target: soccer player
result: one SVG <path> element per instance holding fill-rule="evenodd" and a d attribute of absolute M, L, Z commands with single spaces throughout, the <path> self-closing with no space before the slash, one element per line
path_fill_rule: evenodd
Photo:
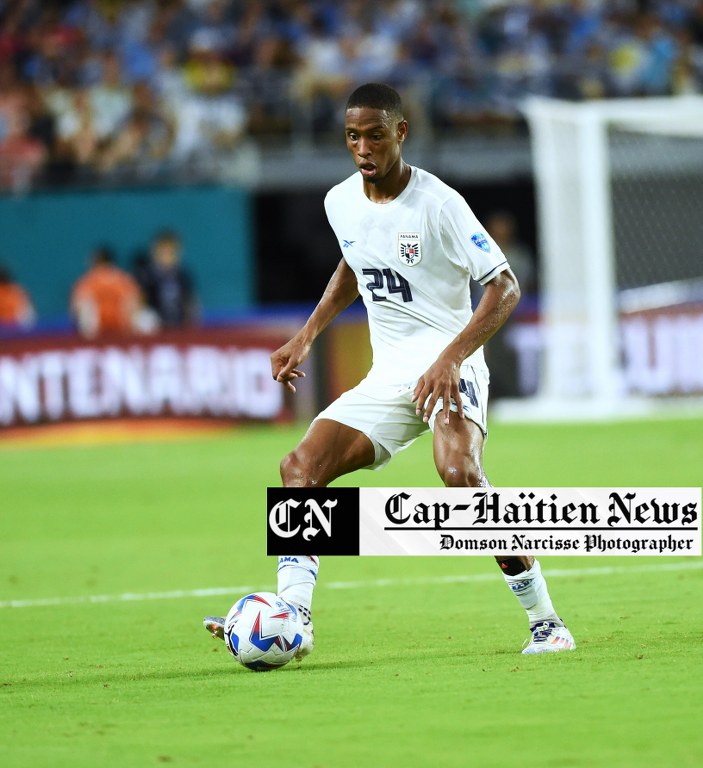
<path fill-rule="evenodd" d="M 320 412 L 299 444 L 281 463 L 281 478 L 286 487 L 322 486 L 359 468 L 379 469 L 426 431 L 432 430 L 435 465 L 445 486 L 489 487 L 482 465 L 489 377 L 481 347 L 507 320 L 520 298 L 519 286 L 502 252 L 458 193 L 431 174 L 404 162 L 401 151 L 409 131 L 398 92 L 383 84 L 365 84 L 352 93 L 347 103 L 345 117 L 346 142 L 358 171 L 330 191 L 325 200 L 326 213 L 340 245 L 342 257 L 319 302 L 301 330 L 271 357 L 273 377 L 294 393 L 296 381 L 305 375 L 300 368 L 317 336 L 360 294 L 367 309 L 374 362 L 365 380 Z M 527 613 L 532 637 L 522 653 L 550 652 L 575 649 L 575 642 L 553 607 L 539 563 L 530 556 L 495 557 L 510 588 Z M 298 556 L 278 559 L 278 595 L 298 607 L 307 624 L 300 656 L 308 655 L 313 645 L 311 606 L 320 561 L 316 557 Z M 485 288 L 473 314 L 469 290 L 471 277 Z M 223 618 L 208 616 L 203 623 L 213 635 L 223 637 Z"/>

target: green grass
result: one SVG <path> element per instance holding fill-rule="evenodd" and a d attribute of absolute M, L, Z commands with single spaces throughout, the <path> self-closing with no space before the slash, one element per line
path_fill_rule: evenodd
<path fill-rule="evenodd" d="M 330 558 L 323 561 L 315 603 L 317 650 L 306 662 L 264 675 L 242 669 L 199 626 L 203 614 L 225 611 L 239 594 L 0 609 L 0 766 L 125 766 L 230 764 L 239 768 L 294 765 L 303 768 L 466 766 L 698 766 L 703 764 L 703 736 L 698 721 L 703 704 L 703 633 L 700 560 L 677 558 L 543 558 L 544 571 L 616 566 L 615 574 L 552 576 L 551 595 L 577 637 L 576 653 L 526 658 L 518 653 L 526 632 L 525 618 L 489 558 Z M 221 586 L 273 588 L 275 563 L 265 556 L 265 487 L 277 484 L 277 460 L 301 435 L 300 427 L 245 429 L 198 441 L 53 449 L 0 449 L 0 601 L 188 590 Z M 493 484 L 517 486 L 701 486 L 702 421 L 651 421 L 594 426 L 492 426 L 486 467 Z M 426 438 L 401 455 L 382 473 L 359 472 L 345 482 L 368 485 L 437 485 Z M 393 583 L 373 588 L 339 582 L 367 582 L 382 577 Z M 437 577 L 477 576 L 470 584 Z M 684 570 L 651 570 L 667 562 Z"/>

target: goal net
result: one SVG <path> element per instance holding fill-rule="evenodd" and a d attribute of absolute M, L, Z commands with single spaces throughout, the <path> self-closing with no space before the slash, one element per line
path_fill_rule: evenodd
<path fill-rule="evenodd" d="M 615 415 L 660 403 L 664 397 L 703 395 L 703 97 L 682 97 L 571 103 L 539 98 L 529 99 L 525 110 L 530 128 L 537 195 L 541 290 L 541 354 L 538 390 L 533 406 L 543 411 L 564 410 L 571 415 Z"/>

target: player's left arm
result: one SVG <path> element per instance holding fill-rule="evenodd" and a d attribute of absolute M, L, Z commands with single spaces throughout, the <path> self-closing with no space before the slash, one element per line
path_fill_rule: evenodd
<path fill-rule="evenodd" d="M 468 324 L 442 352 L 430 367 L 419 379 L 412 397 L 418 415 L 424 410 L 423 421 L 428 421 L 438 400 L 443 398 L 443 407 L 442 411 L 444 422 L 448 424 L 451 400 L 455 401 L 460 415 L 463 419 L 463 411 L 459 387 L 459 373 L 463 361 L 490 339 L 509 317 L 520 299 L 520 290 L 517 279 L 510 269 L 505 269 L 485 284 L 482 297 Z"/>

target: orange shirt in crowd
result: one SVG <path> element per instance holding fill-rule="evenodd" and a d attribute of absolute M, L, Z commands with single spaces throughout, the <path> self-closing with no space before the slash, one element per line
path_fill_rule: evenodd
<path fill-rule="evenodd" d="M 135 315 L 139 307 L 141 295 L 138 283 L 128 274 L 112 264 L 98 264 L 91 268 L 74 286 L 71 301 L 73 311 L 77 318 L 80 330 L 87 336 L 93 336 L 104 333 L 126 333 L 133 330 Z"/>
<path fill-rule="evenodd" d="M 0 325 L 8 325 L 13 326 L 24 325 L 31 321 L 33 313 L 32 305 L 27 294 L 19 285 L 12 283 L 0 283 Z"/>

